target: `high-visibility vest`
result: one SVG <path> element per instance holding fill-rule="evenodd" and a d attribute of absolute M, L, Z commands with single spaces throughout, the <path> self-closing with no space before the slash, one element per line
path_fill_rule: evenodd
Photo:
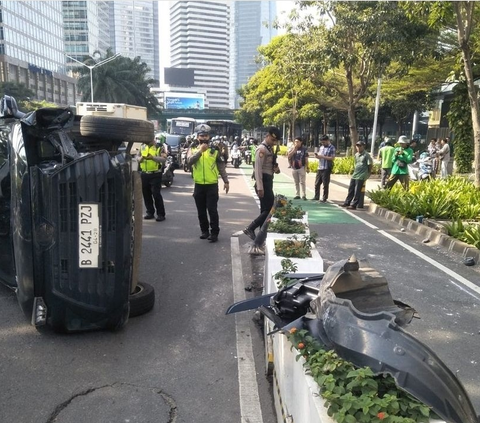
<path fill-rule="evenodd" d="M 218 150 L 212 151 L 209 147 L 209 149 L 202 153 L 202 154 L 198 161 L 192 166 L 192 170 L 193 178 L 195 183 L 203 185 L 210 184 L 214 184 L 218 183 L 218 179 L 219 173 L 217 165 Z M 192 154 L 196 154 L 199 149 L 192 149 Z"/>
<path fill-rule="evenodd" d="M 162 165 L 151 159 L 145 159 L 140 163 L 140 167 L 142 171 L 146 172 L 150 172 L 160 170 Z M 146 158 L 149 154 L 153 156 L 160 156 L 161 149 L 155 146 L 151 146 L 143 144 L 141 148 L 141 155 Z"/>

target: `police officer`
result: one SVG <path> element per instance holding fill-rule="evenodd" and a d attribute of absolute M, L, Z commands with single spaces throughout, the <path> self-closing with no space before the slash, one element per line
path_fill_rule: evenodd
<path fill-rule="evenodd" d="M 157 147 L 155 138 L 148 143 L 143 144 L 141 148 L 141 153 L 138 162 L 141 170 L 142 192 L 146 210 L 146 214 L 143 219 L 149 220 L 155 218 L 155 209 L 157 213 L 156 221 L 160 222 L 165 220 L 165 211 L 163 199 L 161 194 L 162 174 L 162 167 L 166 159 L 166 154 L 162 151 L 162 147 Z"/>
<path fill-rule="evenodd" d="M 227 174 L 225 168 L 225 163 L 223 157 L 215 147 L 209 147 L 210 133 L 211 128 L 205 124 L 201 124 L 196 127 L 198 146 L 190 148 L 187 154 L 187 160 L 188 164 L 192 169 L 192 174 L 194 181 L 194 191 L 193 195 L 197 209 L 199 222 L 201 231 L 200 239 L 207 239 L 212 243 L 218 241 L 219 227 L 219 217 L 217 208 L 219 196 L 218 181 L 219 174 L 224 182 L 224 190 L 228 195 L 229 189 L 229 183 Z"/>
<path fill-rule="evenodd" d="M 274 173 L 280 173 L 273 150 L 278 141 L 281 137 L 280 130 L 272 126 L 267 129 L 267 133 L 264 140 L 255 151 L 255 161 L 254 170 L 256 183 L 255 184 L 255 189 L 260 201 L 260 215 L 248 226 L 242 231 L 253 240 L 255 240 L 255 229 L 262 226 L 268 215 L 274 203 L 273 182 L 273 177 Z"/>

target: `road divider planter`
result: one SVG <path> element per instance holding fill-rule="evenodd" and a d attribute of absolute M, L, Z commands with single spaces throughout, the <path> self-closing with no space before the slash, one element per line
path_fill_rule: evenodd
<path fill-rule="evenodd" d="M 296 361 L 296 351 L 291 348 L 292 344 L 281 332 L 270 336 L 266 335 L 273 330 L 273 323 L 266 318 L 264 328 L 266 336 L 265 342 L 266 354 L 266 364 L 267 372 L 273 370 L 275 407 L 278 421 L 282 423 L 290 421 L 297 423 L 336 423 L 333 419 L 328 416 L 327 409 L 323 406 L 324 401 L 319 395 L 319 385 L 305 371 L 303 359 Z M 290 238 L 294 235 L 301 239 L 305 234 L 287 234 L 269 233 L 266 241 L 265 256 L 264 294 L 278 292 L 277 281 L 273 275 L 282 270 L 281 261 L 285 258 L 275 254 L 275 240 Z M 312 243 L 311 258 L 289 258 L 297 267 L 297 273 L 323 273 L 323 260 L 315 247 Z M 301 223 L 308 223 L 308 216 Z"/>

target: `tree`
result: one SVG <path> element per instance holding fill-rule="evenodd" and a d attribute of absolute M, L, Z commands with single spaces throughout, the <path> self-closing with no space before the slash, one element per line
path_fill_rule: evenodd
<path fill-rule="evenodd" d="M 8 95 L 14 97 L 18 102 L 31 99 L 35 97 L 35 93 L 24 84 L 22 83 L 16 83 L 8 81 L 0 83 L 0 92 L 3 95 Z"/>
<path fill-rule="evenodd" d="M 146 63 L 140 61 L 140 56 L 132 60 L 126 57 L 120 56 L 118 58 L 93 69 L 93 89 L 95 102 L 125 103 L 140 106 L 147 107 L 149 115 L 158 116 L 160 112 L 158 101 L 154 95 L 150 92 L 150 87 L 158 81 L 147 77 L 147 74 L 150 70 Z M 90 70 L 84 66 L 79 66 L 74 70 L 80 74 L 78 84 L 78 88 L 82 93 L 82 101 L 89 101 L 90 97 Z M 113 56 L 112 50 L 108 49 L 105 57 L 99 56 L 98 61 L 101 61 Z M 97 61 L 88 56 L 83 62 L 87 65 L 94 65 Z M 96 52 L 94 56 L 100 53 Z"/>
<path fill-rule="evenodd" d="M 480 189 L 480 108 L 474 81 L 474 63 L 475 53 L 478 49 L 479 32 L 477 29 L 480 16 L 475 8 L 476 2 L 465 1 L 443 2 L 438 1 L 436 2 L 409 2 L 404 6 L 409 12 L 410 19 L 415 19 L 420 16 L 425 17 L 429 25 L 433 28 L 439 28 L 447 33 L 455 30 L 457 37 L 457 48 L 460 55 L 463 66 L 462 75 L 458 75 L 457 80 L 465 79 L 472 118 L 472 122 L 474 146 L 474 160 L 475 186 Z"/>
<path fill-rule="evenodd" d="M 311 65 L 310 73 L 316 74 L 318 79 L 342 102 L 348 114 L 350 137 L 353 146 L 358 139 L 356 110 L 361 100 L 366 97 L 372 83 L 386 68 L 395 59 L 407 69 L 414 59 L 413 51 L 426 51 L 425 46 L 421 41 L 429 32 L 427 26 L 420 22 L 412 22 L 405 18 L 405 13 L 396 2 L 362 2 L 322 1 L 303 1 L 297 3 L 300 9 L 309 8 L 318 12 L 317 21 L 313 20 L 310 14 L 304 21 L 299 16 L 295 18 L 298 24 L 289 30 L 299 31 L 309 38 L 304 44 L 302 61 Z"/>

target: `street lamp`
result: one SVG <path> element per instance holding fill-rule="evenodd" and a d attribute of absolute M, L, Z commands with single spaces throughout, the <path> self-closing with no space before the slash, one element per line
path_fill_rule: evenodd
<path fill-rule="evenodd" d="M 93 95 L 93 69 L 109 62 L 115 59 L 119 56 L 120 56 L 120 53 L 118 53 L 113 56 L 107 58 L 99 62 L 97 62 L 93 65 L 88 65 L 84 63 L 79 61 L 71 56 L 65 55 L 68 58 L 86 67 L 90 70 L 90 75 L 91 97 L 92 104 L 94 100 Z"/>

